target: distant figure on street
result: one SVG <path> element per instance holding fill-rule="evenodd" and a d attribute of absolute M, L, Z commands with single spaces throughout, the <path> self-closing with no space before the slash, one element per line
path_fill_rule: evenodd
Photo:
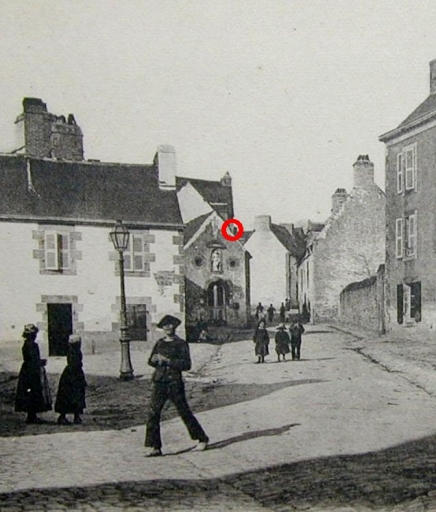
<path fill-rule="evenodd" d="M 291 309 L 291 302 L 289 298 L 286 298 L 285 301 L 285 308 L 287 312 L 288 310 L 288 313 Z"/>
<path fill-rule="evenodd" d="M 73 424 L 81 424 L 82 421 L 80 416 L 86 407 L 85 396 L 85 389 L 87 385 L 82 366 L 81 337 L 78 335 L 70 335 L 68 341 L 67 360 L 67 364 L 60 378 L 58 388 L 55 405 L 55 411 L 59 413 L 57 423 L 61 425 L 67 425 L 71 422 L 66 418 L 66 414 L 74 414 Z"/>
<path fill-rule="evenodd" d="M 286 309 L 284 303 L 282 302 L 279 310 L 279 314 L 280 322 L 283 323 L 285 322 L 285 317 Z"/>
<path fill-rule="evenodd" d="M 253 342 L 255 343 L 255 353 L 258 357 L 257 363 L 264 363 L 264 357 L 270 353 L 268 348 L 269 342 L 269 336 L 266 327 L 265 320 L 261 319 L 258 324 L 255 330 L 253 338 Z"/>
<path fill-rule="evenodd" d="M 286 359 L 286 354 L 290 352 L 289 343 L 290 345 L 290 339 L 286 329 L 284 322 L 277 327 L 277 331 L 275 335 L 275 341 L 276 345 L 275 348 L 278 358 L 278 362 L 281 362 L 280 356 L 282 356 L 284 362 Z"/>
<path fill-rule="evenodd" d="M 160 421 L 162 409 L 168 399 L 172 401 L 186 426 L 192 439 L 199 441 L 195 449 L 202 451 L 207 448 L 209 439 L 190 409 L 186 399 L 184 385 L 182 378 L 182 371 L 188 371 L 191 367 L 190 353 L 188 343 L 175 334 L 176 327 L 181 323 L 179 319 L 171 315 L 165 315 L 156 326 L 164 331 L 165 335 L 157 341 L 152 350 L 148 364 L 155 368 L 152 380 L 152 390 L 149 409 L 149 415 L 146 427 L 145 447 L 148 448 L 146 457 L 162 456 L 161 448 Z"/>
<path fill-rule="evenodd" d="M 259 321 L 262 317 L 263 319 L 263 314 L 264 308 L 260 301 L 256 307 L 255 314 L 256 320 L 258 320 Z"/>
<path fill-rule="evenodd" d="M 268 322 L 271 323 L 273 322 L 274 318 L 275 309 L 272 304 L 271 303 L 267 310 L 268 318 Z"/>
<path fill-rule="evenodd" d="M 290 329 L 291 338 L 292 360 L 300 360 L 300 352 L 302 340 L 302 334 L 306 331 L 301 323 L 299 316 L 298 316 L 291 325 L 289 331 Z"/>
<path fill-rule="evenodd" d="M 23 362 L 19 373 L 15 401 L 15 411 L 20 412 L 27 412 L 26 424 L 40 424 L 46 422 L 37 417 L 37 413 L 48 411 L 52 409 L 51 395 L 45 370 L 46 359 L 40 359 L 40 353 L 36 338 L 39 329 L 33 324 L 25 324 L 22 336 L 24 340 L 22 348 Z"/>

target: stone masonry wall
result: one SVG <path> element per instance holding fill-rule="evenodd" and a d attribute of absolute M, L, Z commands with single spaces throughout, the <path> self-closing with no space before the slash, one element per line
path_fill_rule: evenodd
<path fill-rule="evenodd" d="M 358 282 L 349 284 L 340 294 L 340 301 L 339 320 L 343 323 L 349 324 L 382 334 L 384 330 L 384 297 L 383 293 L 384 287 L 384 267 L 382 266 L 377 275 Z"/>
<path fill-rule="evenodd" d="M 367 188 L 353 188 L 350 196 L 338 213 L 330 218 L 314 244 L 312 261 L 313 265 L 312 277 L 314 285 L 311 307 L 311 319 L 315 322 L 330 320 L 338 317 L 339 305 L 339 296 L 344 287 L 350 283 L 367 278 L 376 273 L 379 266 L 385 259 L 385 195 L 375 184 Z"/>

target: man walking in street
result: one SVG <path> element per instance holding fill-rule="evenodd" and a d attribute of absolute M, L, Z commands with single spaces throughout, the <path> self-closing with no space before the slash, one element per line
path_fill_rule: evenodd
<path fill-rule="evenodd" d="M 301 323 L 299 316 L 297 317 L 291 325 L 289 329 L 291 336 L 291 340 L 292 360 L 300 360 L 300 353 L 302 338 L 302 334 L 306 331 Z"/>
<path fill-rule="evenodd" d="M 199 441 L 196 449 L 202 451 L 206 449 L 209 439 L 190 409 L 186 399 L 184 385 L 182 378 L 182 371 L 188 371 L 191 367 L 190 353 L 188 343 L 175 334 L 176 327 L 181 323 L 179 319 L 170 315 L 165 315 L 156 326 L 164 330 L 165 336 L 157 341 L 151 353 L 148 364 L 155 368 L 152 380 L 152 390 L 149 415 L 146 427 L 145 445 L 148 450 L 146 456 L 150 457 L 162 455 L 161 448 L 160 421 L 162 409 L 168 399 L 172 401 L 185 424 L 192 439 Z"/>

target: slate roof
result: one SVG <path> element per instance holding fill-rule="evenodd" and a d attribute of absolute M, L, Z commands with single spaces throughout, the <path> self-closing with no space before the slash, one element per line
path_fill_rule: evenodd
<path fill-rule="evenodd" d="M 12 156 L 0 155 L 0 215 L 11 217 L 16 216 L 20 218 L 56 218 L 64 220 L 104 221 L 112 222 L 116 219 L 146 225 L 183 225 L 177 199 L 176 191 L 163 191 L 159 189 L 157 169 L 154 165 L 144 165 L 80 161 L 76 162 L 45 159 L 30 159 L 30 177 L 35 193 L 28 191 L 29 178 L 26 160 L 23 155 Z"/>
<path fill-rule="evenodd" d="M 242 244 L 245 244 L 247 242 L 254 232 L 254 230 L 247 230 L 246 232 L 245 230 L 240 240 Z"/>
<path fill-rule="evenodd" d="M 184 236 L 184 244 L 186 244 L 195 234 L 201 226 L 206 219 L 210 216 L 212 212 L 209 212 L 205 214 L 195 218 L 190 221 L 185 225 Z"/>
<path fill-rule="evenodd" d="M 417 120 L 422 117 L 432 113 L 436 113 L 436 94 L 431 94 L 401 123 L 398 128 L 401 128 Z"/>
<path fill-rule="evenodd" d="M 272 223 L 270 228 L 277 238 L 288 251 L 294 256 L 298 259 L 304 254 L 306 246 L 304 238 L 300 238 L 291 233 L 286 227 L 281 225 Z"/>
<path fill-rule="evenodd" d="M 436 94 L 431 94 L 403 121 L 394 129 L 381 135 L 378 140 L 387 141 L 397 135 L 410 129 L 415 126 L 425 122 L 436 115 Z"/>
<path fill-rule="evenodd" d="M 176 187 L 178 191 L 189 182 L 200 194 L 204 199 L 207 202 L 223 217 L 233 217 L 233 204 L 232 187 L 228 186 L 222 185 L 220 181 L 216 181 L 181 177 L 176 177 Z M 216 203 L 223 203 L 220 205 Z"/>

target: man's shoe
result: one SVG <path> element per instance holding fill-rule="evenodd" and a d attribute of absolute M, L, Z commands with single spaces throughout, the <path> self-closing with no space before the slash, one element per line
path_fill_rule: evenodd
<path fill-rule="evenodd" d="M 153 457 L 162 456 L 162 454 L 161 449 L 157 448 L 151 448 L 146 452 L 145 457 Z"/>
<path fill-rule="evenodd" d="M 63 417 L 59 417 L 57 421 L 57 424 L 60 425 L 70 425 L 71 423 L 67 418 Z"/>
<path fill-rule="evenodd" d="M 208 441 L 198 441 L 198 443 L 194 449 L 196 451 L 205 451 L 207 449 L 208 445 Z"/>

